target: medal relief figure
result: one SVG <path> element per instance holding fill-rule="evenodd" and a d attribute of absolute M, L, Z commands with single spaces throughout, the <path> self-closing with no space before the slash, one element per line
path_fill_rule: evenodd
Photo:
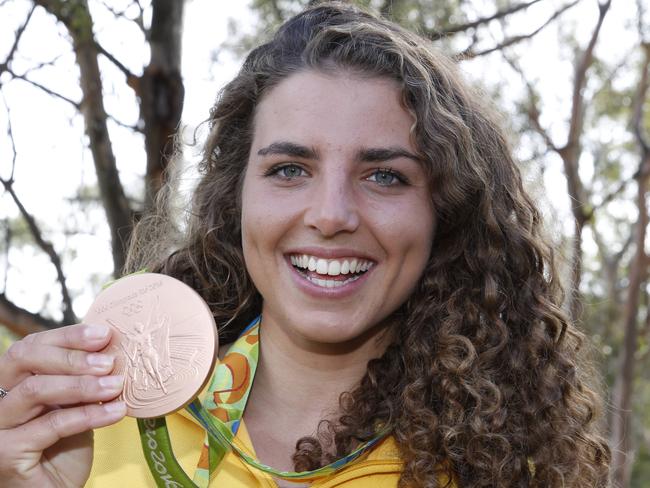
<path fill-rule="evenodd" d="M 156 296 L 150 309 L 146 324 L 139 320 L 135 320 L 132 327 L 121 326 L 111 319 L 107 321 L 113 326 L 124 336 L 124 340 L 119 344 L 129 363 L 129 380 L 134 384 L 136 390 L 149 390 L 152 383 L 166 395 L 167 389 L 165 383 L 173 374 L 169 352 L 169 331 L 170 317 L 166 314 L 162 314 L 158 312 L 160 301 L 159 296 Z"/>

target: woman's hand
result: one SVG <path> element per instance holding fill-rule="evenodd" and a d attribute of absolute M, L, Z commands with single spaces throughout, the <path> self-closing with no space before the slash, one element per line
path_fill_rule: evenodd
<path fill-rule="evenodd" d="M 124 417 L 126 408 L 123 402 L 102 403 L 115 399 L 122 392 L 123 378 L 110 375 L 115 360 L 112 356 L 99 353 L 109 342 L 111 331 L 107 326 L 78 324 L 30 335 L 12 345 L 6 353 L 0 357 L 0 386 L 9 393 L 0 400 L 0 487 L 66 487 L 82 487 L 88 479 L 92 462 L 92 429 L 112 424 Z"/>

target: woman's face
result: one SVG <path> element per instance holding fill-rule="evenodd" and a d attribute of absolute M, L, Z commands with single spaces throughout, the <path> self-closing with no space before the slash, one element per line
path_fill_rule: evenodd
<path fill-rule="evenodd" d="M 242 239 L 246 267 L 263 299 L 263 321 L 281 327 L 292 340 L 314 344 L 338 344 L 355 339 L 370 331 L 407 300 L 421 275 L 429 256 L 434 230 L 434 212 L 430 202 L 430 188 L 409 133 L 415 119 L 400 105 L 400 91 L 397 82 L 382 78 L 362 78 L 348 73 L 326 74 L 315 71 L 305 71 L 290 76 L 267 93 L 257 107 L 252 144 L 243 186 L 242 205 Z"/>

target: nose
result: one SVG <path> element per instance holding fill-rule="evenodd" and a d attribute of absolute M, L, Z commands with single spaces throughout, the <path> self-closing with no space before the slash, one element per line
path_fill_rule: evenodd
<path fill-rule="evenodd" d="M 325 174 L 312 186 L 313 192 L 310 196 L 310 202 L 304 217 L 304 224 L 317 230 L 325 237 L 333 236 L 341 232 L 353 232 L 358 228 L 360 219 L 353 186 L 345 174 Z"/>

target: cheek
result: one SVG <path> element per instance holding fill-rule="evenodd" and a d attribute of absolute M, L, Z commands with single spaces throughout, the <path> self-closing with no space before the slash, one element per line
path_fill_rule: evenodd
<path fill-rule="evenodd" d="M 395 252 L 404 254 L 404 259 L 426 262 L 429 256 L 435 225 L 435 215 L 430 206 L 419 201 L 404 202 L 400 205 L 387 208 L 382 212 L 376 214 L 374 218 L 377 223 L 386 245 Z"/>
<path fill-rule="evenodd" d="M 286 202 L 279 202 L 270 196 L 265 194 L 259 186 L 251 185 L 245 187 L 242 200 L 242 244 L 245 261 L 251 275 L 257 273 L 267 265 L 275 260 L 275 254 L 283 237 L 287 233 L 288 209 Z"/>
<path fill-rule="evenodd" d="M 257 241 L 270 241 L 284 230 L 290 217 L 285 205 L 278 205 L 271 201 L 263 199 L 259 199 L 251 202 L 251 204 L 242 208 L 242 228 L 247 236 Z"/>
<path fill-rule="evenodd" d="M 259 225 L 264 222 L 264 217 L 259 213 L 264 209 L 260 208 L 259 199 L 254 196 L 258 193 L 252 184 L 249 182 L 247 176 L 244 181 L 242 192 L 241 227 L 241 233 L 243 253 L 247 268 L 251 270 L 251 263 L 257 259 L 257 252 L 254 250 L 259 247 Z"/>
<path fill-rule="evenodd" d="M 268 231 L 273 229 L 264 226 L 268 220 L 264 218 L 263 210 L 255 199 L 250 199 L 242 198 L 242 205 L 241 234 L 244 264 L 255 287 L 263 296 L 267 293 L 268 273 L 266 264 L 268 262 L 264 258 L 267 253 L 266 249 L 268 246 Z"/>

